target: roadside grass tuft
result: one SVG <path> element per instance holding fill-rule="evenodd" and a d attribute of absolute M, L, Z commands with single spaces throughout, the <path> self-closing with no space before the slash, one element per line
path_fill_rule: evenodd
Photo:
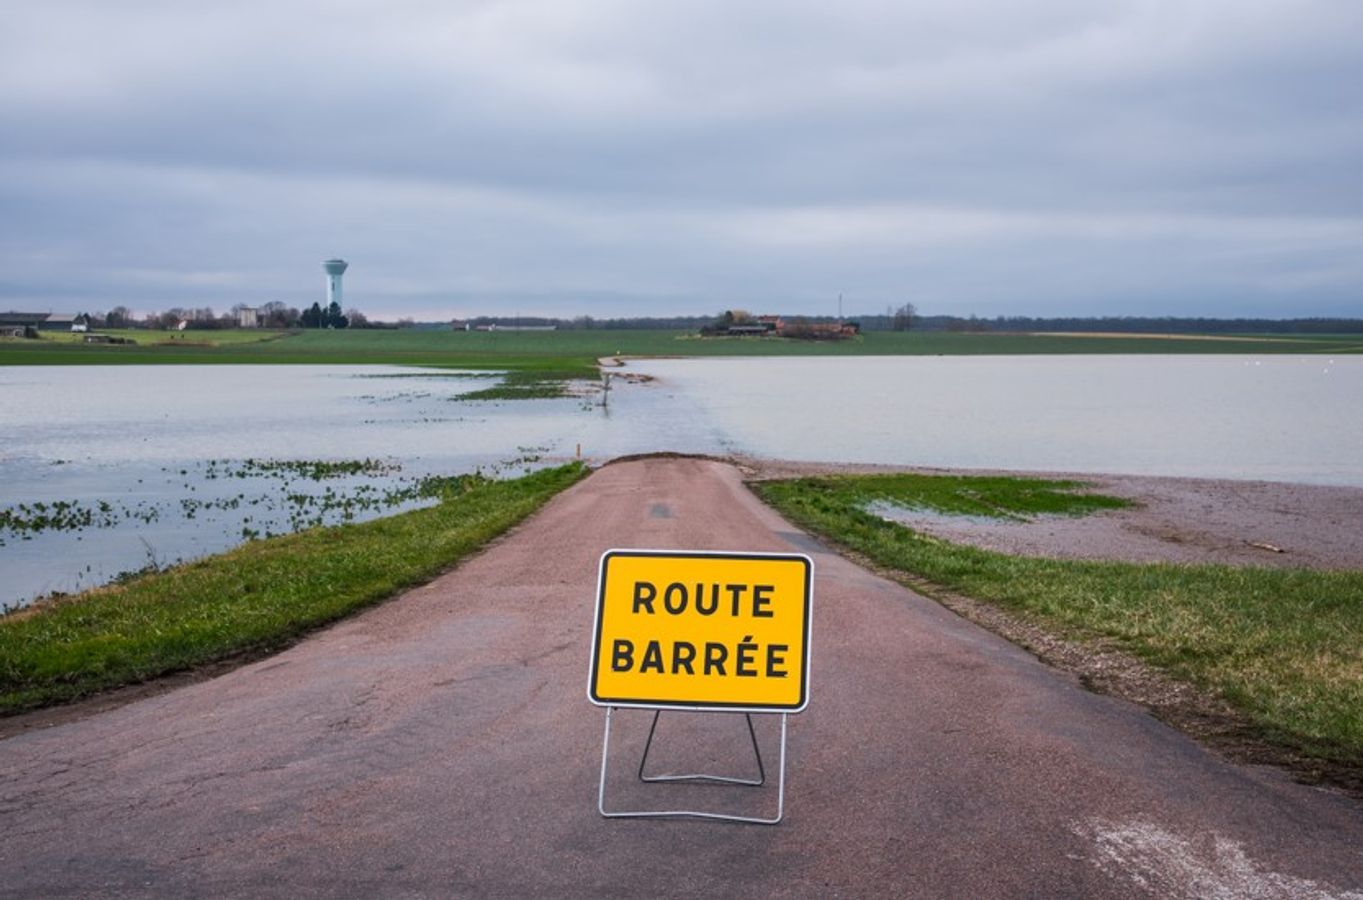
<path fill-rule="evenodd" d="M 1348 765 L 1363 765 L 1363 572 L 1061 560 L 1011 556 L 944 541 L 884 520 L 863 510 L 875 480 L 841 477 L 754 483 L 753 490 L 791 520 L 886 567 L 916 576 L 951 592 L 998 604 L 1074 639 L 1106 639 L 1176 677 L 1218 694 L 1249 719 L 1265 739 L 1312 757 Z"/>
<path fill-rule="evenodd" d="M 472 476 L 442 481 L 438 505 L 364 523 L 316 529 L 244 545 L 232 551 L 0 617 L 0 715 L 61 702 L 229 658 L 261 656 L 287 645 L 300 635 L 432 578 L 528 516 L 554 495 L 586 476 L 586 468 L 572 463 L 503 482 Z"/>
<path fill-rule="evenodd" d="M 862 505 L 877 502 L 887 502 L 903 508 L 929 510 L 945 514 L 1021 520 L 1040 515 L 1085 515 L 1099 510 L 1123 508 L 1132 505 L 1130 501 L 1117 497 L 1077 492 L 1087 486 L 1082 482 L 1063 480 L 1023 479 L 1012 477 L 906 474 L 896 473 L 870 476 L 832 476 L 821 480 L 835 487 L 841 495 L 858 497 Z"/>

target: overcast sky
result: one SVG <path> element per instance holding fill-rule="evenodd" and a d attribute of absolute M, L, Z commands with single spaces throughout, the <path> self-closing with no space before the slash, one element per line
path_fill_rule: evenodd
<path fill-rule="evenodd" d="M 310 302 L 323 296 L 322 258 L 347 258 L 346 301 L 373 317 L 438 319 L 480 314 L 698 315 L 736 306 L 764 312 L 811 313 L 871 312 L 910 300 L 925 314 L 1363 316 L 1363 3 L 1358 0 L 826 0 L 387 2 L 7 1 L 0 30 L 0 308 L 64 311 Z"/>

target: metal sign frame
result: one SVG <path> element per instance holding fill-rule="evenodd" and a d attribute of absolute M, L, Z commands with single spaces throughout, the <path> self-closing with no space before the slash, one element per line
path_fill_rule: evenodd
<path fill-rule="evenodd" d="M 605 818 L 697 818 L 753 824 L 772 825 L 780 823 L 784 812 L 784 787 L 786 770 L 788 713 L 780 713 L 781 727 L 777 792 L 777 807 L 775 816 L 770 818 L 684 809 L 637 810 L 607 810 L 606 805 L 606 788 L 607 766 L 613 714 L 616 708 L 608 705 L 606 715 L 598 793 L 598 812 Z M 715 783 L 740 787 L 762 787 L 765 783 L 766 777 L 750 714 L 745 714 L 760 776 L 756 780 L 709 774 L 673 774 L 646 776 L 644 770 L 659 715 L 664 710 L 656 710 L 638 772 L 638 779 L 645 783 Z"/>
<path fill-rule="evenodd" d="M 600 815 L 607 818 L 665 818 L 686 817 L 775 826 L 783 819 L 789 714 L 803 712 L 809 701 L 814 563 L 808 555 L 783 553 L 686 551 L 614 549 L 603 553 L 599 563 L 597 601 L 594 615 L 591 665 L 587 692 L 590 702 L 606 709 L 597 804 Z M 599 698 L 596 693 L 600 656 L 608 560 L 617 556 L 673 558 L 710 558 L 748 560 L 778 559 L 803 561 L 805 568 L 801 661 L 801 681 L 798 703 L 792 706 L 753 704 L 722 704 L 634 699 Z M 646 784 L 669 783 L 704 783 L 743 787 L 763 787 L 766 783 L 766 773 L 752 720 L 752 714 L 779 714 L 781 719 L 777 789 L 777 809 L 774 817 L 747 816 L 688 809 L 608 810 L 606 803 L 606 784 L 613 716 L 617 708 L 653 709 L 654 714 L 637 772 L 638 780 Z M 661 713 L 668 710 L 710 713 L 744 713 L 758 773 L 757 779 L 704 773 L 666 774 L 649 775 L 645 770 Z"/>

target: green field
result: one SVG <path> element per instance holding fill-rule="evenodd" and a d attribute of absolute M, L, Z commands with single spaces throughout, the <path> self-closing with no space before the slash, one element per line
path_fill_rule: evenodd
<path fill-rule="evenodd" d="M 161 331 L 141 329 L 97 329 L 89 334 L 106 335 L 133 342 L 139 345 L 171 348 L 228 346 L 277 340 L 289 336 L 289 332 L 254 329 L 240 329 L 189 331 Z M 86 345 L 87 333 L 56 331 L 40 332 L 37 344 Z M 19 342 L 10 341 L 9 346 Z"/>
<path fill-rule="evenodd" d="M 892 475 L 888 476 L 813 478 L 755 484 L 755 491 L 790 520 L 889 569 L 906 574 L 917 591 L 954 593 L 1001 606 L 1044 628 L 1079 641 L 1113 644 L 1171 675 L 1219 696 L 1241 713 L 1261 737 L 1302 755 L 1363 768 L 1363 572 L 1063 560 L 1012 556 L 940 540 L 866 512 L 867 502 L 877 500 L 946 513 L 1014 518 L 1045 514 L 1078 514 L 1122 501 L 1069 494 L 1073 484 L 1020 479 Z"/>
<path fill-rule="evenodd" d="M 0 365 L 61 364 L 391 364 L 513 370 L 561 374 L 565 377 L 593 375 L 596 359 L 606 356 L 763 356 L 1094 354 L 1282 353 L 1363 354 L 1363 336 L 1193 337 L 1093 336 L 931 332 L 871 332 L 850 341 L 816 342 L 771 338 L 701 338 L 690 332 L 663 330 L 570 330 L 550 332 L 475 332 L 405 329 L 399 330 L 310 331 L 291 333 L 260 331 L 116 332 L 139 342 L 135 346 L 85 345 L 70 335 L 38 340 L 0 339 Z"/>

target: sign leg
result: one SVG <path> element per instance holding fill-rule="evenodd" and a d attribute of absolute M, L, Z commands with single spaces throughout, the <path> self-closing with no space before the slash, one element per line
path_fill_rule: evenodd
<path fill-rule="evenodd" d="M 598 811 L 605 818 L 665 818 L 688 817 L 753 824 L 775 825 L 782 821 L 784 806 L 784 785 L 788 728 L 788 714 L 782 713 L 777 793 L 777 811 L 773 818 L 745 816 L 685 809 L 663 810 L 607 810 L 605 797 L 611 727 L 615 707 L 607 706 L 598 794 Z M 756 786 L 761 783 L 716 776 L 698 775 L 645 777 L 643 771 L 647 753 L 646 746 L 645 759 L 640 761 L 639 778 L 646 782 L 691 780 L 745 786 Z M 749 715 L 748 726 L 760 767 L 761 761 L 754 729 Z M 650 744 L 657 724 L 656 713 L 649 734 Z M 763 770 L 761 777 L 766 778 Z"/>
<path fill-rule="evenodd" d="M 758 774 L 756 779 L 698 773 L 694 774 L 672 774 L 646 775 L 645 769 L 657 726 L 662 710 L 656 710 L 654 715 L 638 770 L 638 780 L 647 783 L 670 782 L 700 782 L 759 787 L 765 785 L 765 770 L 752 719 L 752 715 L 748 713 L 744 714 L 757 766 Z"/>

